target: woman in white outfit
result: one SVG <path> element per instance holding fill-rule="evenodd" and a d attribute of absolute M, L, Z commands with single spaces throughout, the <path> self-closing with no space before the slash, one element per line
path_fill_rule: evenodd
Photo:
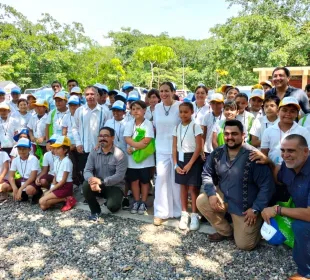
<path fill-rule="evenodd" d="M 174 128 L 180 123 L 179 114 L 179 106 L 181 102 L 173 100 L 173 96 L 175 92 L 172 82 L 164 82 L 160 87 L 160 94 L 161 102 L 156 105 L 153 116 L 155 129 L 156 129 L 156 165 L 157 175 L 155 187 L 154 216 L 154 225 L 161 225 L 162 219 L 173 218 L 173 217 L 177 218 L 181 216 L 180 186 L 175 183 L 175 173 L 172 154 L 172 146 L 173 138 L 172 133 Z"/>

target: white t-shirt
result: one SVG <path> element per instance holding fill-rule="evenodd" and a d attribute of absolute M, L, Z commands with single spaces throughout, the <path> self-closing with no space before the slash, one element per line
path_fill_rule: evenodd
<path fill-rule="evenodd" d="M 54 164 L 54 163 L 58 157 L 59 156 L 53 155 L 51 151 L 48 152 L 46 152 L 43 157 L 43 162 L 42 166 L 45 167 L 49 167 L 49 172 L 47 173 L 54 176 L 55 175 Z"/>
<path fill-rule="evenodd" d="M 68 109 L 64 112 L 60 112 L 56 109 L 55 109 L 49 112 L 46 120 L 46 124 L 51 124 L 52 122 L 52 116 L 54 113 L 53 122 L 53 134 L 62 135 L 62 130 L 64 117 L 68 114 L 70 114 L 69 109 Z M 55 114 L 54 112 L 53 114 L 54 110 L 56 110 Z"/>
<path fill-rule="evenodd" d="M 0 175 L 3 171 L 4 167 L 4 164 L 7 160 L 9 163 L 10 159 L 7 153 L 3 151 L 0 151 Z M 4 179 L 8 179 L 8 171 L 7 173 L 4 178 Z"/>
<path fill-rule="evenodd" d="M 28 123 L 28 128 L 32 130 L 33 132 L 34 137 L 37 138 L 45 137 L 45 130 L 46 126 L 47 114 L 44 115 L 39 119 L 37 114 L 36 114 L 31 117 L 29 122 Z M 41 145 L 46 145 L 46 144 L 45 140 Z"/>
<path fill-rule="evenodd" d="M 114 118 L 107 120 L 104 126 L 107 127 L 113 128 L 115 132 L 114 141 L 114 145 L 121 149 L 121 150 L 127 154 L 127 143 L 125 142 L 124 133 L 126 123 L 125 119 L 124 119 L 120 121 L 116 121 Z"/>
<path fill-rule="evenodd" d="M 62 124 L 63 127 L 67 128 L 67 136 L 70 140 L 71 144 L 75 144 L 75 142 L 72 131 L 72 128 L 74 124 L 74 116 L 71 115 L 71 113 L 67 114 L 64 117 Z"/>
<path fill-rule="evenodd" d="M 221 120 L 225 120 L 225 116 L 222 114 L 221 114 L 217 117 L 213 115 L 213 112 L 210 112 L 206 114 L 202 124 L 204 126 L 207 128 L 207 132 L 206 139 L 204 146 L 204 150 L 206 153 L 210 153 L 213 151 L 212 140 L 213 128 L 216 124 L 217 122 Z"/>
<path fill-rule="evenodd" d="M 281 131 L 279 127 L 279 121 L 278 123 L 266 129 L 264 132 L 261 143 L 261 149 L 269 149 L 269 153 L 268 156 L 275 164 L 280 165 L 281 165 L 283 160 L 281 156 L 281 150 L 280 150 L 283 139 L 287 136 L 291 134 L 296 134 L 304 136 L 308 144 L 309 149 L 310 147 L 310 134 L 306 128 L 302 127 L 295 122 L 294 122 L 292 127 L 286 132 Z"/>
<path fill-rule="evenodd" d="M 191 153 L 195 152 L 196 146 L 196 141 L 195 137 L 198 135 L 202 135 L 203 133 L 202 129 L 201 129 L 200 125 L 198 125 L 193 121 L 192 121 L 187 125 L 185 126 L 180 123 L 178 126 L 176 126 L 174 130 L 172 135 L 177 137 L 177 152 L 181 151 L 184 153 Z"/>
<path fill-rule="evenodd" d="M 247 111 L 244 111 L 243 113 L 236 116 L 236 119 L 240 121 L 243 125 L 249 135 L 249 132 L 253 124 L 255 118 L 253 114 Z M 248 142 L 248 137 L 246 137 L 245 140 L 245 142 Z"/>
<path fill-rule="evenodd" d="M 146 110 L 145 117 L 147 119 L 151 121 L 153 121 L 153 117 L 154 111 L 151 111 L 150 106 L 148 106 Z"/>
<path fill-rule="evenodd" d="M 73 181 L 72 178 L 73 165 L 70 159 L 66 156 L 61 160 L 58 158 L 55 159 L 54 164 L 54 174 L 52 175 L 56 176 L 56 182 L 60 182 L 62 180 L 64 171 L 65 172 L 69 172 L 66 183 L 67 182 L 71 182 Z"/>
<path fill-rule="evenodd" d="M 310 133 L 310 121 L 309 114 L 306 115 L 299 120 L 298 124 L 303 127 L 306 128 Z"/>
<path fill-rule="evenodd" d="M 140 126 L 136 126 L 135 124 L 135 120 L 132 120 L 127 123 L 125 127 L 124 133 L 124 137 L 131 137 L 134 139 L 137 135 L 137 128 L 140 128 L 145 130 L 145 138 L 154 138 L 154 129 L 152 123 L 148 120 L 146 118 Z M 128 155 L 128 168 L 140 169 L 148 167 L 152 167 L 156 165 L 155 164 L 154 155 L 152 155 L 148 156 L 145 160 L 140 163 L 137 163 L 133 160 L 132 155 Z M 130 147 L 129 144 L 128 147 Z"/>
<path fill-rule="evenodd" d="M 19 155 L 17 157 L 13 159 L 11 166 L 10 171 L 14 171 L 14 172 L 18 171 L 22 178 L 27 179 L 30 177 L 32 171 L 40 171 L 39 161 L 35 156 L 31 155 L 30 154 L 27 160 L 22 160 Z"/>
<path fill-rule="evenodd" d="M 172 144 L 173 138 L 172 134 L 174 127 L 180 123 L 179 112 L 179 106 L 181 103 L 180 101 L 176 101 L 170 106 L 164 106 L 162 102 L 158 103 L 155 107 L 153 114 L 153 122 L 156 129 L 156 152 L 160 154 L 172 154 Z M 166 114 L 169 110 L 169 114 L 167 116 Z"/>
<path fill-rule="evenodd" d="M 14 146 L 15 140 L 14 142 L 13 137 L 20 129 L 20 125 L 19 120 L 9 115 L 6 120 L 2 120 L 4 119 L 0 118 L 0 137 L 1 147 L 4 148 L 10 148 Z"/>
<path fill-rule="evenodd" d="M 199 125 L 203 125 L 203 121 L 206 114 L 210 112 L 210 106 L 207 102 L 203 107 L 198 108 L 196 102 L 192 102 L 194 108 L 194 112 L 192 116 L 192 118 L 195 122 L 195 123 Z"/>
<path fill-rule="evenodd" d="M 20 124 L 20 128 L 22 129 L 23 128 L 27 128 L 28 123 L 32 116 L 33 115 L 29 112 L 28 112 L 24 115 L 23 115 L 18 111 L 14 111 L 16 112 L 12 113 L 12 117 L 18 120 Z"/>
<path fill-rule="evenodd" d="M 250 130 L 250 134 L 257 137 L 260 141 L 261 140 L 265 129 L 279 122 L 279 121 L 278 117 L 274 122 L 270 122 L 267 117 L 268 116 L 263 116 L 263 117 L 255 119 L 252 126 Z"/>

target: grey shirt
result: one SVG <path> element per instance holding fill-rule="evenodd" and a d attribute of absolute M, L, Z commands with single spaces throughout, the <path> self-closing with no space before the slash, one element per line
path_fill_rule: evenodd
<path fill-rule="evenodd" d="M 224 195 L 224 201 L 228 203 L 228 212 L 241 216 L 243 211 L 243 186 L 244 168 L 251 151 L 256 149 L 254 147 L 248 144 L 244 144 L 241 148 L 238 154 L 234 160 L 230 161 L 227 148 L 225 145 L 219 147 L 210 154 L 203 169 L 202 178 L 205 191 L 209 197 L 216 194 L 216 187 L 217 185 Z M 268 203 L 271 198 L 275 188 L 272 173 L 270 169 L 267 165 L 262 165 L 252 161 L 249 172 L 248 187 L 248 207 L 260 211 L 267 207 Z M 219 159 L 214 165 L 214 155 L 216 150 L 221 149 Z"/>
<path fill-rule="evenodd" d="M 88 157 L 86 165 L 84 171 L 84 177 L 86 181 L 91 177 L 96 177 L 101 179 L 105 186 L 114 186 L 123 189 L 125 185 L 125 181 L 124 179 L 128 164 L 127 155 L 120 149 L 114 146 L 113 146 L 109 152 L 105 154 L 101 149 L 91 151 Z"/>

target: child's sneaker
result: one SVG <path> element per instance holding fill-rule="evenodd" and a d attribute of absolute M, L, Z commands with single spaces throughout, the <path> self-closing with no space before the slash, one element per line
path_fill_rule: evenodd
<path fill-rule="evenodd" d="M 91 214 L 88 218 L 89 221 L 94 222 L 99 222 L 101 220 L 100 215 L 101 214 L 95 213 L 93 214 Z"/>
<path fill-rule="evenodd" d="M 130 204 L 129 201 L 128 197 L 123 197 L 122 205 L 122 209 L 125 210 L 129 209 Z"/>
<path fill-rule="evenodd" d="M 200 216 L 196 213 L 192 213 L 191 216 L 190 230 L 193 231 L 198 230 L 200 226 L 199 217 Z"/>
<path fill-rule="evenodd" d="M 138 210 L 138 214 L 140 215 L 144 215 L 147 210 L 146 204 L 143 202 L 142 202 L 139 207 Z"/>
<path fill-rule="evenodd" d="M 134 202 L 134 203 L 131 209 L 131 214 L 136 214 L 138 212 L 139 206 L 139 202 Z"/>
<path fill-rule="evenodd" d="M 189 215 L 186 211 L 182 211 L 181 218 L 179 224 L 179 228 L 182 230 L 184 230 L 188 228 L 189 216 Z"/>
<path fill-rule="evenodd" d="M 61 209 L 62 212 L 67 211 L 71 209 L 75 206 L 77 202 L 75 198 L 73 196 L 69 196 L 68 198 L 67 196 L 66 203 Z"/>
<path fill-rule="evenodd" d="M 2 202 L 8 199 L 8 193 L 6 192 L 0 192 L 0 202 Z"/>

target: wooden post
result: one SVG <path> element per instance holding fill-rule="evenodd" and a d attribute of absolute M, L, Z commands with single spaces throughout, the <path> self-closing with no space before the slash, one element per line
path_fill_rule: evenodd
<path fill-rule="evenodd" d="M 302 88 L 304 91 L 306 84 L 307 86 L 308 80 L 308 70 L 304 70 L 303 72 L 302 79 Z"/>

